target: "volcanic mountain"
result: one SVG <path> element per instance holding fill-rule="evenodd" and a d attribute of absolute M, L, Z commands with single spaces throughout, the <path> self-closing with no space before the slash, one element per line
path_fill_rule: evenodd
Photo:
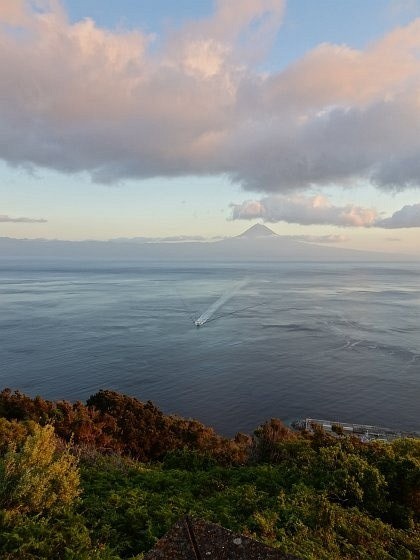
<path fill-rule="evenodd" d="M 268 227 L 262 224 L 255 224 L 237 236 L 235 237 L 240 238 L 253 239 L 271 237 L 275 236 L 276 237 L 280 237 Z"/>
<path fill-rule="evenodd" d="M 238 236 L 216 240 L 187 240 L 181 237 L 179 241 L 172 241 L 173 238 L 160 239 L 152 238 L 113 239 L 108 241 L 65 241 L 57 240 L 0 238 L 0 257 L 29 257 L 33 259 L 45 258 L 98 259 L 167 262 L 173 261 L 196 262 L 249 262 L 253 261 L 264 262 L 298 261 L 302 262 L 375 261 L 416 261 L 419 257 L 353 250 L 335 246 L 328 246 L 276 234 L 264 224 L 255 224 Z"/>

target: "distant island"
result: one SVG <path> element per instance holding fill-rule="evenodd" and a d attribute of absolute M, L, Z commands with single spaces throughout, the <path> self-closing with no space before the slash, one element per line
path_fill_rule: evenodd
<path fill-rule="evenodd" d="M 194 524 L 194 531 L 211 530 L 223 538 L 230 533 L 217 528 L 221 526 L 300 559 L 351 560 L 414 559 L 420 557 L 419 535 L 420 440 L 412 438 L 396 439 L 389 443 L 363 442 L 338 430 L 331 435 L 315 424 L 308 430 L 292 430 L 277 419 L 268 420 L 250 435 L 239 433 L 232 439 L 222 437 L 198 421 L 164 414 L 153 404 L 108 390 L 100 390 L 85 402 L 50 401 L 6 389 L 0 393 L 0 556 L 6 560 L 64 559 L 100 560 L 141 559 L 172 526 L 186 515 L 204 520 Z"/>
<path fill-rule="evenodd" d="M 418 256 L 412 255 L 363 251 L 335 247 L 326 243 L 317 243 L 316 237 L 305 240 L 279 235 L 263 224 L 255 224 L 238 236 L 213 240 L 185 237 L 157 239 L 153 238 L 122 238 L 105 241 L 69 241 L 61 240 L 0 238 L 0 257 L 10 258 L 23 257 L 39 258 L 108 259 L 128 260 L 191 261 L 201 262 L 208 261 L 255 261 L 264 262 L 288 261 L 309 262 L 332 261 L 360 262 L 405 261 L 418 261 Z"/>

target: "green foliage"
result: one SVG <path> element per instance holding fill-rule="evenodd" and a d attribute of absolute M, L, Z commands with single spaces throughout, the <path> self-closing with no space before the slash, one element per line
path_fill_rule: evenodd
<path fill-rule="evenodd" d="M 23 515 L 16 516 L 0 510 L 0 557 L 4 560 L 116 560 L 120 559 L 105 545 L 100 543 L 94 544 L 87 528 L 83 517 L 69 512 L 64 512 L 57 514 L 53 517 L 34 517 Z"/>
<path fill-rule="evenodd" d="M 88 525 L 96 536 L 107 543 L 123 558 L 151 548 L 157 538 L 164 534 L 174 522 L 186 513 L 218 523 L 233 530 L 242 532 L 289 553 L 295 554 L 305 559 L 348 560 L 376 560 L 420 557 L 419 533 L 414 530 L 403 531 L 372 517 L 355 507 L 348 507 L 332 502 L 326 491 L 322 491 L 303 483 L 290 485 L 288 472 L 283 466 L 269 464 L 232 468 L 214 467 L 207 470 L 191 472 L 186 470 L 163 470 L 158 466 L 104 469 L 92 465 L 81 467 L 84 492 L 83 505 Z"/>
<path fill-rule="evenodd" d="M 216 466 L 216 462 L 209 453 L 205 454 L 183 448 L 171 451 L 166 454 L 164 458 L 163 465 L 164 469 L 179 469 L 191 471 L 197 471 L 209 470 Z"/>
<path fill-rule="evenodd" d="M 61 453 L 57 453 L 57 445 L 58 441 L 54 433 L 54 429 L 51 425 L 43 426 L 35 426 L 33 435 L 27 437 L 21 449 L 12 446 L 3 459 L 0 474 L 0 505 L 8 510 L 23 513 L 43 513 L 64 508 L 72 503 L 79 494 L 79 475 L 76 458 L 67 446 Z"/>
<path fill-rule="evenodd" d="M 215 522 L 307 560 L 414 560 L 420 557 L 420 441 L 412 439 L 397 440 L 391 444 L 365 443 L 337 432 L 333 437 L 317 429 L 313 434 L 294 432 L 274 418 L 257 429 L 253 437 L 239 434 L 232 440 L 222 437 L 198 422 L 164 414 L 151 403 L 145 403 L 111 391 L 101 391 L 89 399 L 88 404 L 46 401 L 7 391 L 0 392 L 0 508 L 0 558 L 7 560 L 99 560 L 140 559 L 179 518 L 187 514 Z M 66 443 L 73 440 L 79 448 L 80 465 Z"/>
<path fill-rule="evenodd" d="M 355 454 L 346 453 L 338 443 L 334 446 L 321 448 L 314 463 L 313 476 L 313 482 L 315 487 L 325 490 L 332 501 L 336 501 L 349 507 L 356 506 L 364 508 L 371 513 L 380 513 L 386 506 L 386 480 L 377 467 L 370 464 L 363 458 Z"/>

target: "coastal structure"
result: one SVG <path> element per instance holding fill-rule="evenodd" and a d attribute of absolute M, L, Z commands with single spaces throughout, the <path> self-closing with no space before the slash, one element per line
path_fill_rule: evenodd
<path fill-rule="evenodd" d="M 312 432 L 317 428 L 322 428 L 327 434 L 339 436 L 344 435 L 348 435 L 356 437 L 362 441 L 366 442 L 371 441 L 389 442 L 397 439 L 407 437 L 418 438 L 420 433 L 414 432 L 407 432 L 383 427 L 353 423 L 348 423 L 310 418 L 306 418 L 292 422 L 292 427 L 296 429 Z"/>

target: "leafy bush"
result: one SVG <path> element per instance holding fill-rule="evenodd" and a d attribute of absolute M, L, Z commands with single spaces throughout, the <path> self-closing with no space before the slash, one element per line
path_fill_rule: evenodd
<path fill-rule="evenodd" d="M 208 470 L 216 466 L 216 461 L 212 458 L 210 454 L 205 454 L 189 450 L 184 448 L 172 451 L 165 455 L 163 463 L 163 468 L 167 469 L 176 469 L 187 470 L 191 472 L 197 471 Z"/>
<path fill-rule="evenodd" d="M 419 533 L 415 530 L 403 531 L 368 515 L 356 507 L 346 507 L 331 501 L 326 491 L 321 491 L 305 483 L 289 484 L 287 469 L 280 465 L 264 465 L 237 467 L 214 467 L 204 471 L 169 470 L 156 466 L 140 466 L 129 469 L 98 469 L 94 466 L 82 467 L 83 503 L 87 526 L 96 537 L 105 542 L 123 558 L 149 550 L 156 540 L 166 532 L 177 519 L 187 514 L 218 523 L 232 530 L 241 532 L 287 552 L 308 560 L 378 560 L 404 558 L 413 560 L 420 557 Z"/>
<path fill-rule="evenodd" d="M 20 515 L 10 515 L 0 509 L 0 556 L 2 560 L 119 560 L 119 556 L 115 554 L 105 545 L 101 543 L 94 543 L 85 524 L 83 516 L 68 512 L 57 513 L 52 517 L 47 517 Z"/>
<path fill-rule="evenodd" d="M 0 415 L 9 420 L 31 420 L 44 425 L 48 423 L 53 425 L 58 436 L 68 442 L 72 437 L 74 443 L 85 447 L 92 447 L 106 453 L 120 453 L 142 461 L 162 460 L 168 451 L 184 448 L 210 454 L 219 464 L 237 464 L 246 462 L 248 454 L 249 438 L 240 434 L 233 441 L 216 434 L 214 430 L 195 420 L 189 420 L 176 416 L 164 415 L 151 401 L 143 403 L 136 399 L 113 391 L 101 391 L 90 397 L 86 405 L 80 402 L 72 404 L 65 401 L 51 402 L 38 397 L 31 399 L 18 391 L 12 392 L 6 388 L 0 394 Z"/>
<path fill-rule="evenodd" d="M 11 446 L 20 446 L 29 434 L 33 432 L 37 424 L 32 421 L 25 421 L 19 422 L 16 420 L 10 420 L 0 417 L 0 456 L 4 454 Z"/>
<path fill-rule="evenodd" d="M 35 425 L 33 435 L 28 435 L 20 450 L 14 444 L 3 459 L 0 474 L 0 505 L 6 509 L 22 513 L 44 513 L 54 510 L 62 509 L 71 504 L 79 494 L 79 474 L 77 466 L 77 460 L 68 447 L 58 454 L 57 449 L 58 442 L 51 424 L 43 427 Z"/>

